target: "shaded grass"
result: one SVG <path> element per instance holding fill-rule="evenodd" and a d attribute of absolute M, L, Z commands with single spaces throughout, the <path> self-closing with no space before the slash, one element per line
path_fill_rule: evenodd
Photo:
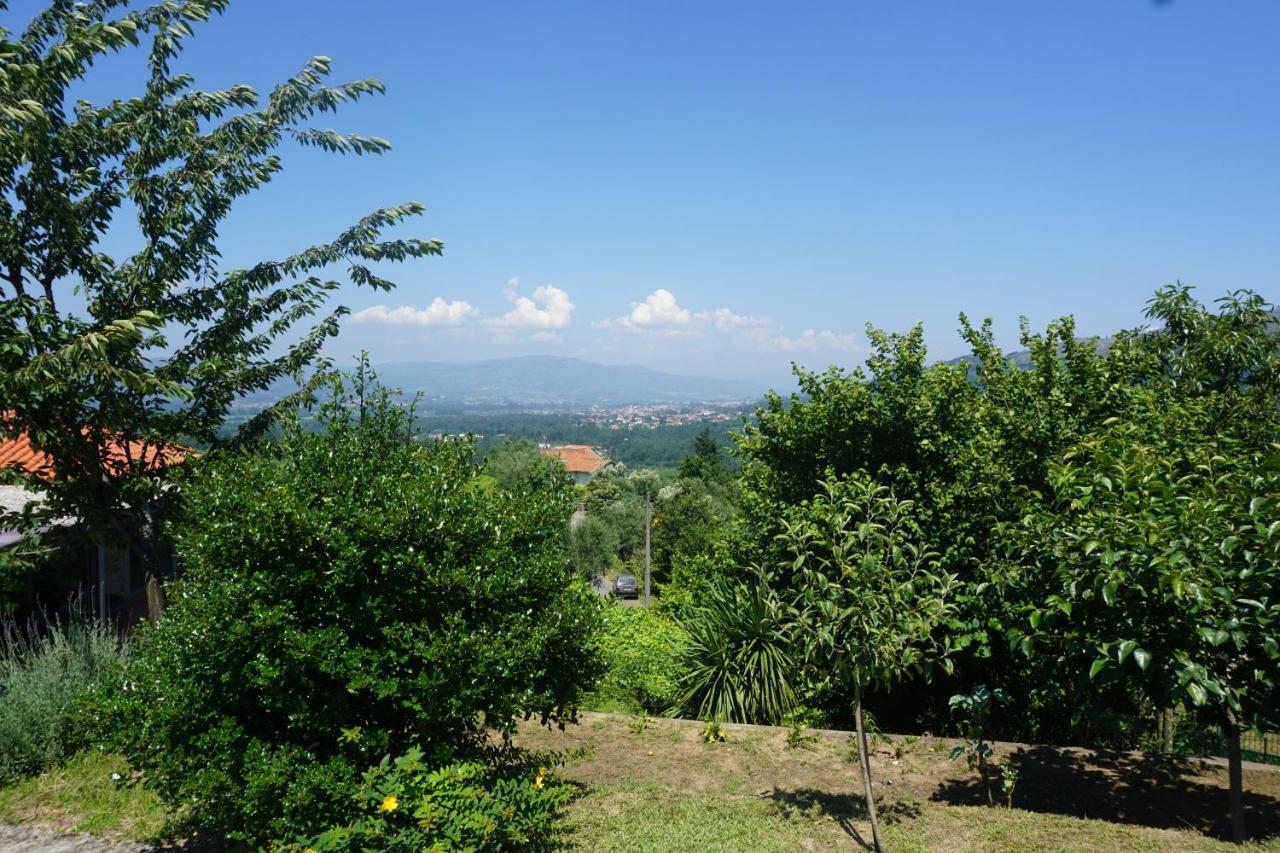
<path fill-rule="evenodd" d="M 860 805 L 850 799 L 782 793 L 778 796 L 689 795 L 651 781 L 637 781 L 594 790 L 571 806 L 568 822 L 572 842 L 583 850 L 652 853 L 697 853 L 701 851 L 829 851 L 858 849 L 867 834 Z M 1020 850 L 1069 851 L 1223 851 L 1240 849 L 1189 831 L 1164 830 L 1032 812 L 923 803 L 909 816 L 884 828 L 886 848 L 896 851 L 989 851 L 993 853 Z M 1280 849 L 1276 844 L 1255 849 Z"/>
<path fill-rule="evenodd" d="M 153 793 L 127 781 L 128 767 L 121 756 L 89 751 L 74 756 L 62 765 L 35 776 L 22 779 L 0 790 L 0 823 L 46 826 L 64 830 L 139 841 L 160 841 L 168 821 L 168 813 Z M 112 773 L 122 777 L 119 781 L 113 780 Z"/>

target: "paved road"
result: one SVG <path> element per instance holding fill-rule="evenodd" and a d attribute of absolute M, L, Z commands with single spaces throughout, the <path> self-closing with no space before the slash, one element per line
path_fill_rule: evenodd
<path fill-rule="evenodd" d="M 612 595 L 612 587 L 610 583 L 596 576 L 592 581 L 592 588 L 602 597 L 607 598 Z M 624 607 L 643 607 L 643 596 L 642 594 L 636 598 L 632 599 L 621 598 L 617 599 Z M 657 600 L 657 595 L 651 591 L 651 602 Z"/>

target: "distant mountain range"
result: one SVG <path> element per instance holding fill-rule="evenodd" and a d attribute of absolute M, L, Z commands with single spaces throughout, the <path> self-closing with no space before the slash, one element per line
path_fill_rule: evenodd
<path fill-rule="evenodd" d="M 577 359 L 547 356 L 451 362 L 420 361 L 387 363 L 375 366 L 381 382 L 408 395 L 423 392 L 429 405 L 444 404 L 530 408 L 639 405 L 644 404 L 719 403 L 757 400 L 769 389 L 766 383 L 681 375 L 635 366 L 610 366 Z"/>

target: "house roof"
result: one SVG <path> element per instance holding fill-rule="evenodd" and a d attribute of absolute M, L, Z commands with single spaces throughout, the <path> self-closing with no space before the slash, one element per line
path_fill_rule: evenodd
<path fill-rule="evenodd" d="M 141 463 L 145 469 L 162 469 L 178 464 L 195 455 L 195 451 L 179 445 L 166 445 L 137 441 L 122 441 L 116 438 L 107 438 L 101 446 L 104 463 L 121 471 L 133 463 Z M 0 469 L 13 467 L 43 479 L 51 478 L 54 473 L 53 461 L 49 455 L 33 446 L 28 434 L 24 432 L 10 438 L 0 438 Z"/>
<path fill-rule="evenodd" d="M 609 460 L 601 456 L 590 446 L 570 444 L 554 447 L 543 448 L 541 452 L 546 456 L 559 458 L 568 472 L 575 474 L 593 474 L 602 467 L 611 464 Z"/>

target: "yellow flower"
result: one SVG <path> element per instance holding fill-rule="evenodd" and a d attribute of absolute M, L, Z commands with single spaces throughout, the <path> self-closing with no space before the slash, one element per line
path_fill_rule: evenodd
<path fill-rule="evenodd" d="M 391 795 L 384 798 L 380 807 L 380 811 L 385 812 L 392 812 L 398 808 L 398 797 Z"/>
<path fill-rule="evenodd" d="M 317 853 L 316 849 L 314 848 L 308 847 L 303 850 L 302 853 Z"/>
<path fill-rule="evenodd" d="M 547 771 L 545 767 L 539 769 L 533 785 L 537 789 L 541 789 L 544 785 L 544 778 Z"/>

